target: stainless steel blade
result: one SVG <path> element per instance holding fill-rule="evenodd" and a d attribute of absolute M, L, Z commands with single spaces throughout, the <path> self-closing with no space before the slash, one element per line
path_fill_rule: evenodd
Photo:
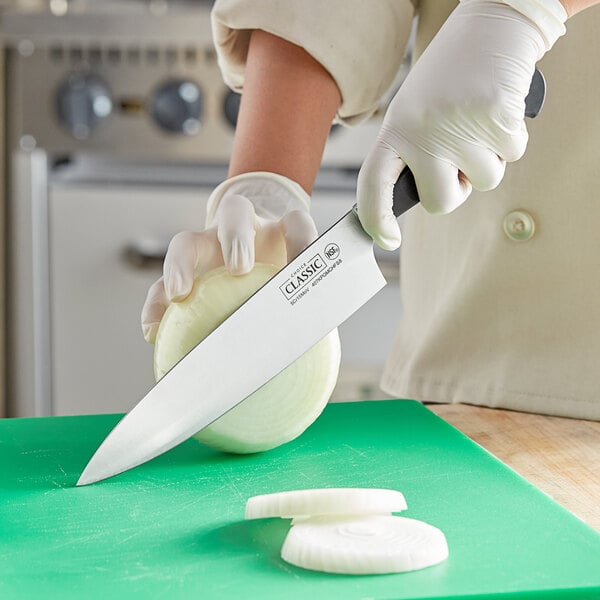
<path fill-rule="evenodd" d="M 119 422 L 97 450 L 81 475 L 77 485 L 89 484 L 112 476 L 139 465 L 167 451 L 214 421 L 262 386 L 355 312 L 386 284 L 374 258 L 372 239 L 365 233 L 354 208 L 276 275 L 163 377 L 137 405 Z"/>

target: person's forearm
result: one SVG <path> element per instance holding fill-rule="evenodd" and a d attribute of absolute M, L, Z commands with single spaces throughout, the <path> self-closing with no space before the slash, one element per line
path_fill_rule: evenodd
<path fill-rule="evenodd" d="M 561 0 L 561 2 L 564 7 L 566 11 L 568 16 L 570 17 L 587 8 L 600 3 L 600 0 Z"/>
<path fill-rule="evenodd" d="M 341 102 L 340 94 L 336 84 L 328 72 L 302 48 L 261 30 L 256 30 L 252 33 L 247 60 L 244 86 L 229 169 L 229 176 L 255 171 L 268 171 L 284 175 L 297 182 L 310 194 L 320 164 L 325 143 L 335 114 Z"/>

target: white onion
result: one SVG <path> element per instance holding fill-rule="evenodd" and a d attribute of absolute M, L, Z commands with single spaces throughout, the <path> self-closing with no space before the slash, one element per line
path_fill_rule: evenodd
<path fill-rule="evenodd" d="M 240 404 L 194 436 L 201 442 L 227 452 L 248 453 L 271 449 L 296 438 L 314 422 L 327 404 L 337 381 L 341 356 L 339 334 L 334 330 L 302 356 Z M 257 264 L 249 274 L 234 277 L 223 267 L 213 270 L 197 280 L 191 293 L 184 301 L 170 304 L 161 322 L 157 335 L 154 357 L 155 378 L 159 379 L 199 342 L 215 329 L 247 299 L 278 271 L 273 265 Z"/>
<path fill-rule="evenodd" d="M 292 518 L 291 526 L 281 550 L 282 560 L 299 567 L 331 573 L 358 575 L 396 573 L 420 569 L 440 563 L 448 557 L 448 545 L 442 531 L 425 522 L 388 514 L 405 510 L 407 506 L 403 494 L 396 490 L 372 488 L 323 488 L 298 490 L 259 495 L 249 498 L 246 504 L 245 519 L 254 519 L 275 517 Z"/>
<path fill-rule="evenodd" d="M 282 547 L 281 556 L 288 563 L 307 569 L 340 574 L 380 574 L 404 572 L 420 569 L 440 563 L 448 557 L 448 548 L 444 534 L 438 529 L 424 522 L 397 516 L 364 515 L 357 517 L 314 517 L 300 521 L 291 527 Z"/>
<path fill-rule="evenodd" d="M 322 489 L 309 489 L 281 492 L 250 497 L 246 504 L 245 519 L 254 519 L 274 517 L 291 518 L 297 519 L 301 517 L 323 515 L 352 515 L 383 514 L 404 511 L 407 507 L 403 493 L 395 490 L 371 488 L 324 488 Z"/>

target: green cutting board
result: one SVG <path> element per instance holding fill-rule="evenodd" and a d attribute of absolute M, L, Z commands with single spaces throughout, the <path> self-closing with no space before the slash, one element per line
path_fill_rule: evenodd
<path fill-rule="evenodd" d="M 232 456 L 208 449 L 191 440 L 147 464 L 99 484 L 78 488 L 73 486 L 91 454 L 118 420 L 119 415 L 0 420 L 0 599 L 5 600 L 42 598 L 129 599 L 285 599 L 320 600 L 456 598 L 600 598 L 600 536 L 473 442 L 418 403 L 410 401 L 375 401 L 332 405 L 302 437 L 276 450 L 256 455 Z M 404 515 L 431 523 L 444 531 L 451 551 L 447 562 L 413 573 L 371 576 L 340 576 L 307 571 L 287 565 L 278 555 L 289 526 L 288 520 L 243 521 L 244 507 L 249 496 L 284 490 L 322 487 L 376 487 L 402 490 L 409 506 Z"/>

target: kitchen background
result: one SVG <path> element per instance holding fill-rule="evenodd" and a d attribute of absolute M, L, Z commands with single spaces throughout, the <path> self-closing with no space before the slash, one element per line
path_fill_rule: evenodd
<path fill-rule="evenodd" d="M 209 14 L 212 2 L 194 1 L 93 0 L 0 2 L 1 82 L 1 204 L 4 226 L 0 231 L 0 258 L 5 276 L 0 282 L 2 348 L 0 402 L 6 416 L 123 412 L 131 408 L 153 384 L 152 347 L 144 342 L 138 321 L 148 286 L 158 277 L 167 243 L 178 230 L 203 228 L 205 203 L 213 187 L 225 177 L 240 98 L 223 85 L 211 41 Z M 377 384 L 399 315 L 398 254 L 378 252 L 378 259 L 390 285 L 340 328 L 343 355 L 341 372 L 333 400 L 385 397 Z M 321 232 L 353 205 L 357 171 L 378 129 L 385 106 L 406 73 L 404 68 L 375 116 L 357 128 L 332 127 L 313 197 L 313 215 Z"/>

